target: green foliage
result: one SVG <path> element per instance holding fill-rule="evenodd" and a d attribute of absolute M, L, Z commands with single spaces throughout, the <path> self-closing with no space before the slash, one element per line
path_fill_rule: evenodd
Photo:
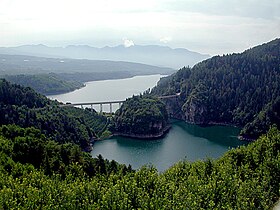
<path fill-rule="evenodd" d="M 270 124 L 265 126 L 257 125 L 260 121 L 256 119 L 261 111 L 264 110 L 267 104 L 273 103 L 280 94 L 280 38 L 265 44 L 251 49 L 239 54 L 217 56 L 197 64 L 192 68 L 183 68 L 173 75 L 160 81 L 157 87 L 152 90 L 152 95 L 166 95 L 181 92 L 178 105 L 185 119 L 190 122 L 200 124 L 209 124 L 213 123 L 228 124 L 232 124 L 243 127 L 247 124 L 243 134 L 250 138 L 255 138 L 267 131 Z M 247 129 L 254 120 L 253 127 L 258 127 L 258 131 L 251 128 Z M 279 117 L 274 123 L 280 125 Z M 174 106 L 170 108 L 175 110 Z"/>
<path fill-rule="evenodd" d="M 24 127 L 34 127 L 41 130 L 46 136 L 60 143 L 65 143 L 70 142 L 78 145 L 85 150 L 90 150 L 90 140 L 97 135 L 101 135 L 103 131 L 107 129 L 107 118 L 98 114 L 93 110 L 92 111 L 88 109 L 84 110 L 72 107 L 62 108 L 59 107 L 57 102 L 52 101 L 28 88 L 24 88 L 18 85 L 11 84 L 5 80 L 0 80 L 0 125 L 7 124 L 15 124 Z"/>
<path fill-rule="evenodd" d="M 28 87 L 22 87 L 18 85 L 9 83 L 4 79 L 0 79 L 0 104 L 8 104 L 12 105 L 21 106 L 25 105 L 29 108 L 39 108 L 45 106 L 49 104 L 49 100 L 46 97 L 39 94 L 35 92 L 35 91 Z"/>
<path fill-rule="evenodd" d="M 241 135 L 246 137 L 249 138 L 256 138 L 262 134 L 263 132 L 267 132 L 269 129 L 270 125 L 271 125 L 275 124 L 280 130 L 280 97 L 278 97 L 275 101 L 268 103 L 260 113 L 256 116 L 252 122 L 247 124 L 241 132 Z"/>
<path fill-rule="evenodd" d="M 118 133 L 132 135 L 156 135 L 160 133 L 165 129 L 168 124 L 168 115 L 165 106 L 159 99 L 151 97 L 140 95 L 142 96 L 134 96 L 126 100 L 121 107 L 116 113 L 113 120 L 115 124 L 114 131 Z"/>
<path fill-rule="evenodd" d="M 112 132 L 108 130 L 106 130 L 101 134 L 100 139 L 102 139 L 109 138 L 112 134 Z"/>
<path fill-rule="evenodd" d="M 98 137 L 98 138 L 106 131 L 108 126 L 110 122 L 109 118 L 102 114 L 96 112 L 95 110 L 87 108 L 83 110 L 83 109 L 74 108 L 72 107 L 65 107 L 64 109 L 67 113 L 70 116 L 75 117 L 79 116 L 80 120 L 85 122 L 85 124 L 89 126 L 91 130 L 94 134 L 94 136 Z"/>
<path fill-rule="evenodd" d="M 14 126 L 2 126 L 0 137 L 0 209 L 271 209 L 274 203 L 279 199 L 280 193 L 280 149 L 280 131 L 274 127 L 268 133 L 246 147 L 242 147 L 231 150 L 218 160 L 197 161 L 192 163 L 181 161 L 160 175 L 154 167 L 143 167 L 137 171 L 133 171 L 112 161 L 110 163 L 99 156 L 94 161 L 95 176 L 86 176 L 85 167 L 90 160 L 74 145 L 59 145 L 54 142 L 46 141 L 44 136 L 37 130 L 33 128 L 24 129 Z M 20 152 L 14 150 L 17 141 L 24 141 L 31 145 L 33 141 L 37 144 L 43 137 L 45 144 L 42 144 L 44 155 L 51 167 L 47 164 L 39 169 L 26 161 L 20 159 L 16 161 L 15 157 L 23 152 L 26 147 L 22 145 Z M 64 163 L 66 173 L 62 173 L 61 167 Z M 53 175 L 47 175 L 48 169 Z M 31 151 L 37 148 L 31 147 Z"/>
<path fill-rule="evenodd" d="M 5 79 L 13 83 L 27 87 L 31 87 L 32 88 L 39 93 L 47 95 L 56 94 L 72 91 L 81 87 L 84 87 L 82 83 L 75 80 L 66 80 L 62 79 L 59 75 L 52 73 L 47 74 L 27 75 L 20 74 L 22 75 L 8 75 L 4 76 Z"/>
<path fill-rule="evenodd" d="M 131 171 L 126 166 L 120 165 L 114 161 L 110 162 L 108 160 L 104 160 L 102 156 L 93 159 L 88 153 L 82 152 L 81 148 L 74 144 L 69 143 L 65 144 L 60 144 L 46 138 L 39 130 L 32 127 L 24 128 L 14 125 L 5 125 L 0 128 L 0 153 L 4 154 L 5 158 L 9 159 L 8 163 L 2 162 L 2 166 L 12 173 L 15 173 L 14 168 L 13 161 L 22 164 L 32 164 L 35 168 L 39 169 L 48 175 L 57 174 L 64 178 L 70 175 L 74 177 L 78 177 L 82 178 L 85 176 L 91 177 L 95 175 L 107 175 L 119 171 Z"/>

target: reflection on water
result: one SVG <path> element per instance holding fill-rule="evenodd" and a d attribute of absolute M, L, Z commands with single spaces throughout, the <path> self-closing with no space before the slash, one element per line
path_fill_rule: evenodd
<path fill-rule="evenodd" d="M 217 126 L 201 127 L 196 125 L 188 124 L 182 121 L 174 121 L 172 128 L 168 134 L 164 138 L 155 140 L 143 140 L 121 137 L 113 137 L 107 140 L 99 141 L 94 144 L 94 148 L 91 154 L 94 157 L 101 153 L 106 158 L 111 160 L 113 159 L 125 164 L 131 164 L 134 168 L 138 168 L 143 165 L 150 164 L 156 166 L 159 171 L 163 171 L 180 160 L 185 160 L 194 161 L 200 159 L 220 157 L 223 153 L 230 149 L 246 143 L 238 140 L 237 136 L 240 130 L 238 128 L 227 126 Z"/>
<path fill-rule="evenodd" d="M 187 132 L 194 136 L 204 138 L 212 142 L 229 147 L 236 147 L 240 145 L 240 141 L 238 140 L 237 139 L 240 132 L 240 129 L 235 127 L 229 126 L 217 126 L 219 125 L 211 126 L 199 126 L 192 124 L 177 121 L 176 124 L 186 131 Z"/>

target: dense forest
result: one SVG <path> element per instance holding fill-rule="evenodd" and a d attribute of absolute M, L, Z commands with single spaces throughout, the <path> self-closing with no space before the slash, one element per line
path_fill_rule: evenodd
<path fill-rule="evenodd" d="M 230 124 L 242 127 L 244 128 L 240 135 L 247 139 L 254 139 L 268 130 L 270 125 L 274 123 L 280 128 L 279 102 L 280 90 L 280 39 L 276 39 L 266 44 L 249 49 L 242 53 L 222 56 L 217 56 L 199 63 L 192 68 L 184 67 L 170 77 L 162 79 L 152 91 L 152 95 L 166 95 L 180 92 L 180 98 L 174 102 L 167 103 L 168 109 L 173 115 L 192 123 L 208 125 L 209 124 Z"/>
<path fill-rule="evenodd" d="M 5 125 L 0 128 L 0 209 L 7 209 L 147 209 L 270 209 L 279 198 L 280 168 L 280 131 L 275 127 L 270 130 L 268 134 L 245 147 L 244 146 L 229 151 L 217 160 L 198 161 L 191 163 L 187 161 L 179 162 L 165 172 L 160 174 L 152 167 L 143 167 L 137 171 L 133 171 L 130 166 L 120 165 L 114 161 L 109 162 L 100 156 L 94 159 L 72 144 L 59 144 L 49 139 L 36 128 L 23 128 L 13 125 Z"/>
<path fill-rule="evenodd" d="M 59 103 L 48 99 L 44 96 L 27 87 L 22 87 L 18 85 L 10 83 L 3 79 L 0 79 L 0 125 L 9 124 L 15 124 L 24 127 L 30 127 L 32 126 L 42 131 L 43 134 L 55 141 L 61 143 L 66 143 L 68 142 L 78 144 L 83 150 L 90 150 L 90 140 L 93 138 L 99 137 L 106 131 L 108 122 L 107 118 L 104 116 L 99 114 L 93 110 L 87 109 L 84 110 L 72 107 L 59 107 Z"/>
<path fill-rule="evenodd" d="M 59 75 L 57 74 L 52 73 L 48 74 L 25 75 L 21 74 L 22 75 L 6 75 L 1 77 L 5 78 L 7 81 L 27 87 L 31 87 L 32 88 L 36 91 L 40 93 L 45 95 L 49 95 L 63 93 L 72 91 L 79 88 L 83 87 L 84 85 L 83 83 L 77 80 L 66 80 Z"/>
<path fill-rule="evenodd" d="M 113 125 L 111 129 L 114 133 L 121 135 L 134 137 L 141 138 L 152 138 L 159 137 L 165 134 L 169 127 L 169 119 L 167 111 L 165 105 L 158 99 L 154 97 L 139 95 L 141 96 L 133 96 L 132 98 L 128 98 L 123 104 L 119 110 L 117 110 L 113 119 Z"/>
<path fill-rule="evenodd" d="M 64 178 L 70 174 L 76 173 L 80 175 L 84 175 L 91 177 L 96 175 L 109 174 L 114 171 L 115 172 L 120 170 L 124 173 L 131 170 L 131 166 L 127 167 L 124 165 L 120 165 L 114 161 L 104 160 L 100 154 L 97 158 L 92 158 L 90 154 L 82 151 L 78 145 L 70 143 L 62 143 L 56 142 L 48 138 L 39 130 L 33 127 L 23 128 L 13 124 L 14 125 L 4 125 L 0 127 L 0 144 L 1 146 L 0 151 L 4 158 L 1 161 L 1 166 L 13 174 L 17 176 L 23 175 L 20 166 L 18 169 L 14 161 L 23 164 L 28 164 L 28 167 L 32 166 L 41 171 L 47 175 L 57 174 Z M 2 162 L 6 158 L 11 161 Z"/>

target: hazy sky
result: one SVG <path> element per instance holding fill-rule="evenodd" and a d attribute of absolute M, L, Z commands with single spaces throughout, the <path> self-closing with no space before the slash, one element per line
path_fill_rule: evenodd
<path fill-rule="evenodd" d="M 159 44 L 176 48 L 181 47 L 211 55 L 243 51 L 248 48 L 271 40 L 280 36 L 280 0 L 136 0 L 17 0 L 0 0 L 0 46 L 13 46 L 25 44 L 45 44 L 51 46 L 65 46 L 71 44 L 84 44 L 99 47 L 124 44 L 128 47 L 134 44 L 138 45 Z"/>

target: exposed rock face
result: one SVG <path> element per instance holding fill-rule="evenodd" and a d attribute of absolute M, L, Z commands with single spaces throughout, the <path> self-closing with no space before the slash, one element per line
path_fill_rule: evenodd
<path fill-rule="evenodd" d="M 207 113 L 207 107 L 205 105 L 197 104 L 192 102 L 190 103 L 184 107 L 185 112 L 185 120 L 190 123 L 199 124 L 207 124 L 207 117 L 206 119 Z"/>
<path fill-rule="evenodd" d="M 185 120 L 185 115 L 181 107 L 183 106 L 183 105 L 182 101 L 178 98 L 168 98 L 166 99 L 162 99 L 162 101 L 166 106 L 167 111 L 170 117 L 173 118 L 181 120 Z"/>

